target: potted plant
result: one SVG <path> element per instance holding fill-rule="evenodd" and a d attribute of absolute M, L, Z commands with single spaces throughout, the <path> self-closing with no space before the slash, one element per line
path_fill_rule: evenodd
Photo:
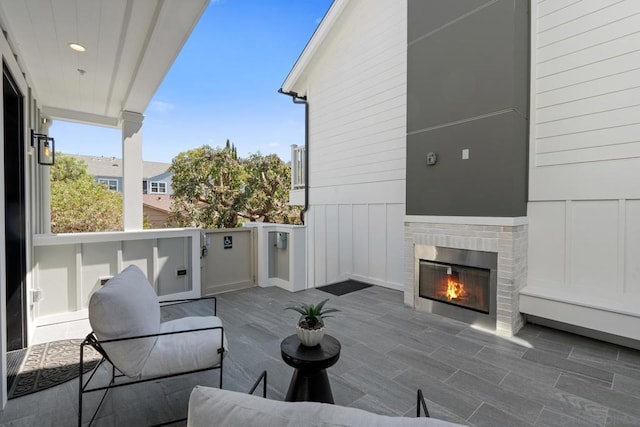
<path fill-rule="evenodd" d="M 326 309 L 324 307 L 328 300 L 328 298 L 316 305 L 308 304 L 302 304 L 299 306 L 289 306 L 284 309 L 293 310 L 301 314 L 297 324 L 297 335 L 303 345 L 312 347 L 318 345 L 322 339 L 325 331 L 324 318 L 331 317 L 326 314 L 340 311 L 334 308 Z"/>

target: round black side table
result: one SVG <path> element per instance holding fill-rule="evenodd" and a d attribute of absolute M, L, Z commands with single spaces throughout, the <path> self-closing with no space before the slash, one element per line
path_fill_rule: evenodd
<path fill-rule="evenodd" d="M 326 403 L 334 403 L 333 397 L 326 369 L 334 365 L 339 360 L 341 346 L 338 340 L 331 336 L 325 334 L 319 345 L 312 347 L 303 346 L 296 335 L 292 335 L 284 339 L 281 344 L 281 354 L 284 361 L 290 366 L 295 368 L 285 400 L 290 402 L 299 401 L 310 401 Z"/>

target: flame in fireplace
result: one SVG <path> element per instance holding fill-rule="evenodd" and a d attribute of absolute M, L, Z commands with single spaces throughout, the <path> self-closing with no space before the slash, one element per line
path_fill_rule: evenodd
<path fill-rule="evenodd" d="M 449 276 L 447 284 L 447 288 L 446 295 L 449 301 L 460 298 L 467 295 L 467 293 L 465 289 L 463 284 L 456 281 L 450 276 Z"/>

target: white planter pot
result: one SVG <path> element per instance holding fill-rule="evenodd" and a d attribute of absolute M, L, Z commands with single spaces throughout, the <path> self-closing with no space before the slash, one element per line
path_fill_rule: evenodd
<path fill-rule="evenodd" d="M 299 326 L 297 326 L 297 335 L 302 344 L 306 346 L 312 347 L 318 345 L 322 339 L 324 335 L 325 331 L 325 326 L 319 329 L 311 330 L 302 328 Z"/>

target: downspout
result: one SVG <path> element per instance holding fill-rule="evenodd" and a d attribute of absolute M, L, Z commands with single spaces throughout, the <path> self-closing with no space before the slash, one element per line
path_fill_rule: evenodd
<path fill-rule="evenodd" d="M 286 95 L 291 96 L 294 104 L 304 104 L 305 108 L 305 151 L 304 162 L 305 166 L 304 173 L 304 179 L 305 203 L 300 215 L 301 222 L 305 224 L 304 218 L 305 214 L 309 208 L 309 108 L 307 98 L 306 96 L 300 96 L 295 92 L 284 92 L 281 88 L 277 92 Z"/>

